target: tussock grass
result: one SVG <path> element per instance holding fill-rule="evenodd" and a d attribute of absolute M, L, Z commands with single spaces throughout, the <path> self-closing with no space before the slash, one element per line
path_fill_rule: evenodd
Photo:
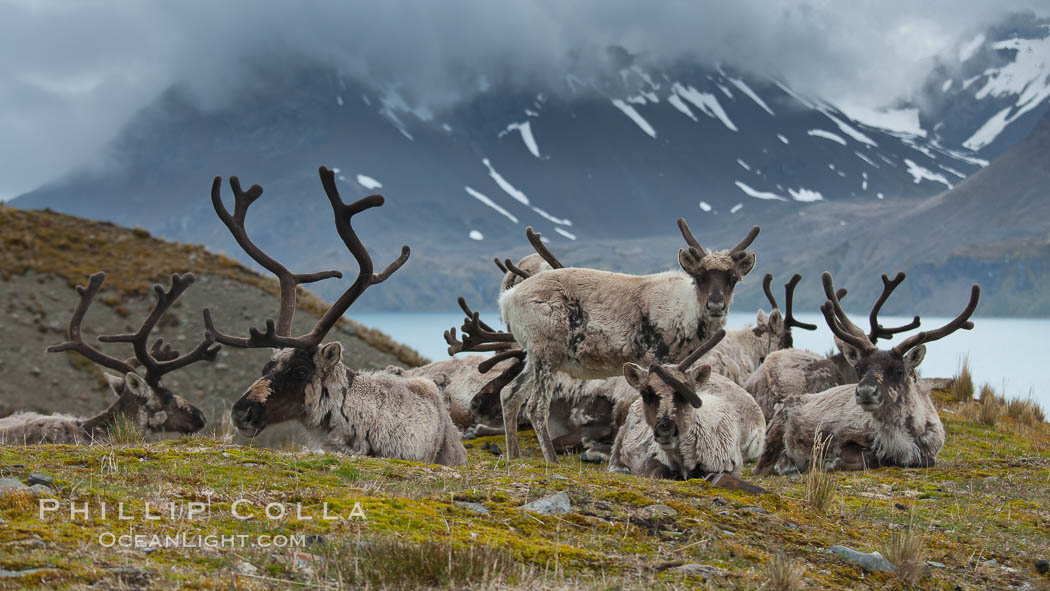
<path fill-rule="evenodd" d="M 109 431 L 109 438 L 112 443 L 120 445 L 125 444 L 140 443 L 144 441 L 144 434 L 140 426 L 134 421 L 128 417 L 122 414 L 118 414 L 115 418 L 114 422 Z"/>
<path fill-rule="evenodd" d="M 974 400 L 975 390 L 975 386 L 970 368 L 968 356 L 964 356 L 961 361 L 959 370 L 953 378 L 951 390 L 951 394 L 954 399 L 959 402 L 968 402 Z"/>
<path fill-rule="evenodd" d="M 817 510 L 824 511 L 834 496 L 838 486 L 837 476 L 827 470 L 825 465 L 831 441 L 831 437 L 821 440 L 818 432 L 814 439 L 811 456 L 811 464 L 805 479 L 805 498 L 808 505 Z"/>
<path fill-rule="evenodd" d="M 1023 425 L 1032 427 L 1045 422 L 1045 415 L 1043 409 L 1032 398 L 1031 391 L 1026 399 L 1019 398 L 1011 399 L 1006 405 L 1006 414 Z"/>
<path fill-rule="evenodd" d="M 770 558 L 766 565 L 766 571 L 768 578 L 767 588 L 773 591 L 795 591 L 804 587 L 804 571 L 800 564 L 783 553 L 777 553 Z"/>
<path fill-rule="evenodd" d="M 453 588 L 490 587 L 512 568 L 513 560 L 509 552 L 481 545 L 464 548 L 433 540 L 415 543 L 386 538 L 378 538 L 324 545 L 319 572 L 325 578 L 355 587 L 408 589 L 429 588 Z"/>
<path fill-rule="evenodd" d="M 925 544 L 925 538 L 914 531 L 914 513 L 905 530 L 894 532 L 883 550 L 884 557 L 897 568 L 897 573 L 900 578 L 910 585 L 917 583 L 922 576 L 925 569 L 925 560 L 924 556 Z"/>

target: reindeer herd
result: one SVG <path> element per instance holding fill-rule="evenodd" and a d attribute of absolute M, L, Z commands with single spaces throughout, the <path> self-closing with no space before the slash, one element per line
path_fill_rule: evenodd
<path fill-rule="evenodd" d="M 245 229 L 246 211 L 264 192 L 257 184 L 244 191 L 236 176 L 229 179 L 234 201 L 232 214 L 223 202 L 220 176 L 214 180 L 211 195 L 215 212 L 245 253 L 279 279 L 280 295 L 277 317 L 239 337 L 218 330 L 207 307 L 203 311 L 205 336 L 193 350 L 183 355 L 159 338 L 149 343 L 151 332 L 179 296 L 195 282 L 192 273 L 172 275 L 170 288 L 155 287 L 157 302 L 137 333 L 99 336 L 101 343 L 131 343 L 134 356 L 123 360 L 109 355 L 81 338 L 82 319 L 104 282 L 104 273 L 91 275 L 70 320 L 67 340 L 48 348 L 49 352 L 71 351 L 119 375 L 104 374 L 117 400 L 106 410 L 89 418 L 21 412 L 0 420 L 0 444 L 106 442 L 119 419 L 137 424 L 145 434 L 198 432 L 206 424 L 202 411 L 162 386 L 161 377 L 198 361 L 214 361 L 221 347 L 272 349 L 270 360 L 233 406 L 229 418 L 241 434 L 252 438 L 273 424 L 298 420 L 324 451 L 452 465 L 467 462 L 462 438 L 505 433 L 507 459 L 521 456 L 517 430 L 527 422 L 534 431 L 545 462 L 557 462 L 559 454 L 579 453 L 581 460 L 606 464 L 609 470 L 657 478 L 686 479 L 739 474 L 745 463 L 756 461 L 755 474 L 805 472 L 811 468 L 814 441 L 827 445 L 825 470 L 859 470 L 886 466 L 932 466 L 946 435 L 926 386 L 917 374 L 927 343 L 970 328 L 981 290 L 974 284 L 967 307 L 952 321 L 933 331 L 919 331 L 888 350 L 876 347 L 877 339 L 920 328 L 918 316 L 905 326 L 886 328 L 879 323 L 879 311 L 905 276 L 882 277 L 884 289 L 870 311 L 867 333 L 851 321 L 841 306 L 846 290 L 837 290 L 828 272 L 822 278 L 826 301 L 820 308 L 840 351 L 831 357 L 793 348 L 792 329 L 817 329 L 793 318 L 793 294 L 802 277 L 796 274 L 785 284 L 784 309 L 779 308 L 768 273 L 762 283 L 772 311 L 759 311 L 754 327 L 728 331 L 724 328 L 735 288 L 755 267 L 756 255 L 748 250 L 759 234 L 757 225 L 731 250 L 705 250 L 682 218 L 677 223 L 686 245 L 677 253 L 680 270 L 642 276 L 564 266 L 530 227 L 525 235 L 536 252 L 516 262 L 495 260 L 503 274 L 498 304 L 505 331 L 490 326 L 460 297 L 465 323 L 444 333 L 451 358 L 412 369 L 352 370 L 343 363 L 343 345 L 323 340 L 367 288 L 382 283 L 409 260 L 410 247 L 379 273 L 351 223 L 354 216 L 385 202 L 378 194 L 347 204 L 340 197 L 332 169 L 318 170 L 339 236 L 360 267 L 358 276 L 305 335 L 291 334 L 298 285 L 342 276 L 337 270 L 296 275 L 256 246 Z"/>

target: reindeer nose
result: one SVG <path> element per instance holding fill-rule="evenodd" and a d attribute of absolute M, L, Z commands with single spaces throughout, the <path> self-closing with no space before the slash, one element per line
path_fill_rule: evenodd
<path fill-rule="evenodd" d="M 665 442 L 677 436 L 678 431 L 677 426 L 673 421 L 667 420 L 660 420 L 654 428 L 654 435 L 657 440 Z"/>
<path fill-rule="evenodd" d="M 231 410 L 231 418 L 235 427 L 239 429 L 250 429 L 256 427 L 262 415 L 263 410 L 263 406 L 257 402 L 248 400 L 243 399 L 237 401 Z"/>
<path fill-rule="evenodd" d="M 720 297 L 712 297 L 708 299 L 706 306 L 707 312 L 711 314 L 724 314 L 726 306 L 724 298 Z"/>
<path fill-rule="evenodd" d="M 855 395 L 858 403 L 862 405 L 869 404 L 875 401 L 878 391 L 877 387 L 871 384 L 861 383 L 856 387 Z"/>
<path fill-rule="evenodd" d="M 206 418 L 203 412 L 199 409 L 195 408 L 193 414 L 192 420 L 194 432 L 198 431 L 204 428 L 206 424 Z"/>

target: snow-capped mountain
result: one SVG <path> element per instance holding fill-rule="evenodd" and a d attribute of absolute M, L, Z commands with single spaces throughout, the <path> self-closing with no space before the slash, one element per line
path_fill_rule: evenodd
<path fill-rule="evenodd" d="M 327 64 L 257 64 L 253 78 L 225 106 L 205 111 L 178 88 L 172 88 L 130 122 L 95 165 L 66 176 L 13 201 L 19 207 L 51 207 L 69 213 L 139 226 L 167 238 L 205 244 L 245 260 L 212 211 L 208 190 L 214 175 L 238 175 L 242 182 L 263 184 L 267 193 L 249 213 L 249 225 L 258 242 L 297 269 L 346 267 L 348 258 L 330 226 L 330 212 L 315 172 L 320 163 L 337 169 L 345 200 L 378 192 L 388 197 L 386 207 L 363 214 L 359 226 L 378 263 L 394 257 L 402 242 L 413 246 L 413 260 L 396 277 L 401 287 L 369 291 L 359 306 L 447 309 L 460 293 L 489 301 L 495 290 L 492 257 L 522 245 L 525 226 L 535 226 L 557 249 L 579 242 L 676 234 L 674 219 L 684 215 L 697 233 L 727 226 L 743 230 L 760 217 L 826 202 L 878 202 L 884 199 L 917 199 L 949 190 L 988 163 L 1034 115 L 1046 110 L 1046 97 L 1038 94 L 1022 116 L 1007 113 L 1003 131 L 981 146 L 963 135 L 993 118 L 983 106 L 1011 99 L 1007 81 L 1017 67 L 1028 71 L 1027 51 L 1005 49 L 987 36 L 964 64 L 993 55 L 999 65 L 968 86 L 993 85 L 979 97 L 961 94 L 959 100 L 982 107 L 956 107 L 950 86 L 936 104 L 851 116 L 826 101 L 772 78 L 695 64 L 656 67 L 620 49 L 610 50 L 616 64 L 603 73 L 565 72 L 557 88 L 532 89 L 481 82 L 471 97 L 441 110 L 420 107 L 392 85 L 350 78 Z M 607 259 L 594 264 L 622 269 L 621 261 Z M 324 296 L 339 292 L 335 285 L 318 288 Z M 1018 92 L 1028 106 L 1031 83 Z"/>
<path fill-rule="evenodd" d="M 962 40 L 959 44 L 937 58 L 935 67 L 915 99 L 921 110 L 921 123 L 940 144 L 979 152 L 986 160 L 995 157 L 1030 133 L 1050 104 L 1050 19 L 1037 18 L 1029 13 L 1016 15 Z"/>

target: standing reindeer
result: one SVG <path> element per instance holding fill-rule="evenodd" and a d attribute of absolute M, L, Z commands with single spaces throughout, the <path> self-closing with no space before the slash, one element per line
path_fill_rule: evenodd
<path fill-rule="evenodd" d="M 537 274 L 502 294 L 500 301 L 501 316 L 527 355 L 523 371 L 501 395 L 508 457 L 519 457 L 516 426 L 522 403 L 529 398 L 528 414 L 536 432 L 545 461 L 557 462 L 547 423 L 551 400 L 557 396 L 553 375 L 560 371 L 582 380 L 616 376 L 626 362 L 661 363 L 677 360 L 724 325 L 736 283 L 753 269 L 756 255 L 745 251 L 760 231 L 754 226 L 745 239 L 729 251 L 705 251 L 690 231 L 684 219 L 677 222 L 689 248 L 679 250 L 679 262 L 684 272 L 668 272 L 640 277 L 589 269 L 561 268 Z"/>
<path fill-rule="evenodd" d="M 364 372 L 351 370 L 342 363 L 342 346 L 339 342 L 321 343 L 324 338 L 367 287 L 383 282 L 406 262 L 411 252 L 405 245 L 399 258 L 378 274 L 373 274 L 373 261 L 350 224 L 353 215 L 383 204 L 383 196 L 371 195 L 348 205 L 340 198 L 333 171 L 323 166 L 318 171 L 333 211 L 337 232 L 361 268 L 355 281 L 328 309 L 310 332 L 297 338 L 290 335 L 298 285 L 342 275 L 334 270 L 306 275 L 293 274 L 257 247 L 248 237 L 244 225 L 246 210 L 264 192 L 258 184 L 243 192 L 236 176 L 229 179 L 236 201 L 233 215 L 224 207 L 220 193 L 221 177 L 215 177 L 212 188 L 212 203 L 218 215 L 247 254 L 279 279 L 282 294 L 277 322 L 268 320 L 264 333 L 252 328 L 248 337 L 234 337 L 220 333 L 214 327 L 209 310 L 205 309 L 205 322 L 209 335 L 217 342 L 240 348 L 274 348 L 271 358 L 259 377 L 232 407 L 231 419 L 241 433 L 252 437 L 270 425 L 298 419 L 326 450 L 355 455 L 367 455 L 451 465 L 465 464 L 466 455 L 439 389 L 432 381 L 384 372 Z"/>
<path fill-rule="evenodd" d="M 829 441 L 826 468 L 834 470 L 859 470 L 884 466 L 919 467 L 932 466 L 944 442 L 945 432 L 927 388 L 920 386 L 916 370 L 925 356 L 925 344 L 941 339 L 960 329 L 971 330 L 974 325 L 969 319 L 975 311 L 980 295 L 979 285 L 972 285 L 969 302 L 961 314 L 946 325 L 933 331 L 923 331 L 909 337 L 889 350 L 879 350 L 868 336 L 846 316 L 836 295 L 830 274 L 823 273 L 823 284 L 828 301 L 820 307 L 826 321 L 837 338 L 845 358 L 856 370 L 860 382 L 789 399 L 773 418 L 767 430 L 767 446 L 755 470 L 756 474 L 806 472 L 810 467 L 814 441 Z M 872 332 L 880 335 L 876 311 L 871 314 Z M 887 287 L 883 296 L 888 296 L 890 282 L 884 278 Z"/>
<path fill-rule="evenodd" d="M 641 395 L 630 407 L 625 423 L 618 434 L 611 453 L 609 470 L 653 477 L 686 479 L 704 477 L 713 473 L 726 473 L 738 475 L 746 458 L 743 452 L 756 458 L 763 447 L 765 426 L 759 410 L 752 400 L 753 416 L 757 416 L 758 424 L 750 424 L 741 414 L 734 403 L 734 397 L 750 397 L 731 381 L 714 373 L 708 364 L 691 367 L 726 334 L 722 329 L 677 365 L 650 364 L 648 369 L 633 363 L 626 363 L 623 368 L 625 380 Z"/>
<path fill-rule="evenodd" d="M 67 333 L 67 341 L 47 348 L 48 352 L 74 351 L 100 366 L 120 372 L 120 377 L 108 373 L 104 374 L 107 383 L 118 399 L 105 410 L 90 418 L 80 418 L 67 415 L 43 415 L 36 413 L 17 413 L 0 420 L 0 444 L 77 444 L 105 441 L 117 420 L 122 417 L 138 426 L 146 436 L 162 432 L 193 433 L 205 427 L 205 417 L 201 410 L 161 385 L 160 380 L 166 374 L 202 360 L 214 361 L 221 347 L 206 338 L 188 354 L 181 356 L 161 339 L 154 341 L 152 347 L 146 347 L 151 333 L 164 314 L 176 300 L 195 280 L 193 274 L 171 275 L 171 287 L 166 291 L 158 284 L 154 288 L 158 302 L 135 334 L 105 335 L 98 337 L 101 342 L 125 342 L 132 343 L 135 357 L 125 361 L 110 356 L 83 341 L 80 324 L 104 281 L 105 273 L 100 272 L 90 276 L 88 285 L 75 287 L 81 298 L 71 318 Z M 135 368 L 140 363 L 145 369 L 144 376 Z"/>
<path fill-rule="evenodd" d="M 775 411 L 785 399 L 811 392 L 820 392 L 838 385 L 856 383 L 859 379 L 856 371 L 841 352 L 827 357 L 810 351 L 792 348 L 790 341 L 787 346 L 769 354 L 764 362 L 747 380 L 743 385 L 759 404 L 767 421 L 771 419 Z M 893 291 L 906 278 L 902 272 L 892 280 L 883 274 L 884 289 L 869 315 L 871 329 L 867 336 L 872 345 L 880 338 L 886 339 L 896 334 L 917 328 L 919 324 L 918 316 L 905 326 L 888 328 L 880 325 L 877 318 L 882 306 Z M 846 294 L 846 289 L 839 289 L 836 295 L 840 301 Z M 796 323 L 800 328 L 815 329 L 816 325 Z M 790 316 L 791 299 L 789 294 L 787 304 Z"/>

